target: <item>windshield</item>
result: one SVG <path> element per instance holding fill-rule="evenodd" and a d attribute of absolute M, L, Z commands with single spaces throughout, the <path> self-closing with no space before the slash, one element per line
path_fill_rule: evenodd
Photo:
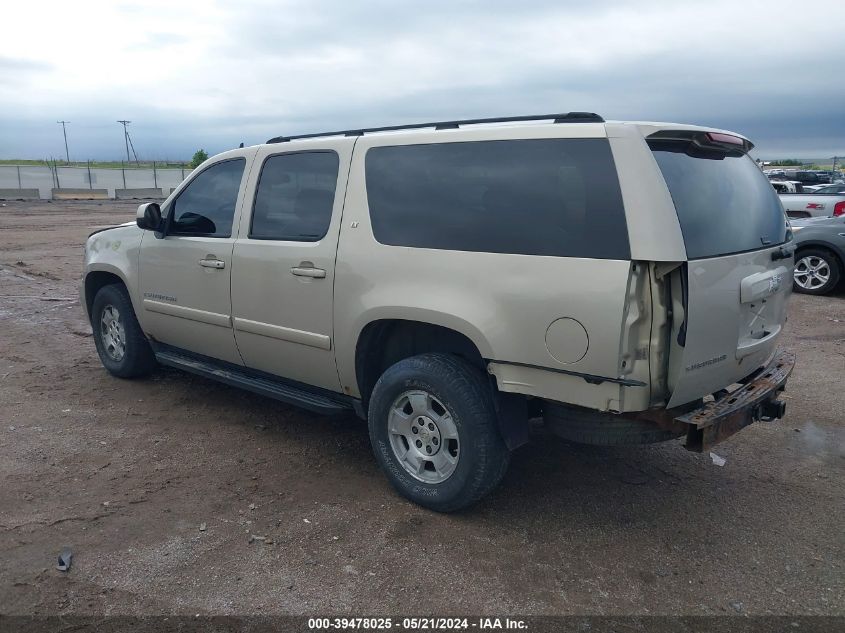
<path fill-rule="evenodd" d="M 728 152 L 704 149 L 686 141 L 664 140 L 650 140 L 649 145 L 659 166 L 673 200 L 681 227 L 689 259 L 713 257 L 769 247 L 786 242 L 788 226 L 781 203 L 772 185 L 750 157 L 740 152 Z"/>

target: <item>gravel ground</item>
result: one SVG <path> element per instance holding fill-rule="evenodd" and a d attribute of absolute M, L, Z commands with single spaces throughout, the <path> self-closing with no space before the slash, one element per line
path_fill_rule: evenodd
<path fill-rule="evenodd" d="M 364 424 L 355 418 L 327 419 L 190 375 L 162 369 L 149 379 L 128 382 L 111 377 L 101 367 L 77 298 L 84 239 L 94 227 L 132 220 L 136 202 L 8 202 L 0 211 L 0 614 L 456 614 L 735 614 L 845 615 L 845 495 L 845 391 L 845 295 L 793 298 L 783 344 L 800 358 L 786 394 L 789 413 L 784 421 L 754 424 L 716 448 L 727 464 L 717 468 L 708 456 L 686 452 L 679 443 L 608 449 L 572 445 L 548 436 L 518 450 L 502 486 L 479 506 L 460 515 L 436 515 L 398 498 L 374 464 Z M 67 574 L 55 570 L 56 556 L 64 545 L 74 549 L 73 567 Z"/>

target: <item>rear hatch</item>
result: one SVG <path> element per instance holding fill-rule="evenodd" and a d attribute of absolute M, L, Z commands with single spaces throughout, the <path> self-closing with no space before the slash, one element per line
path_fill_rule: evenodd
<path fill-rule="evenodd" d="M 672 295 L 675 306 L 670 348 L 668 384 L 672 395 L 667 406 L 674 407 L 716 392 L 744 378 L 764 364 L 773 353 L 786 318 L 786 308 L 792 280 L 791 232 L 778 196 L 762 172 L 747 154 L 751 146 L 746 140 L 726 134 L 673 130 L 657 132 L 646 139 L 671 194 L 682 231 L 689 261 L 673 273 Z"/>

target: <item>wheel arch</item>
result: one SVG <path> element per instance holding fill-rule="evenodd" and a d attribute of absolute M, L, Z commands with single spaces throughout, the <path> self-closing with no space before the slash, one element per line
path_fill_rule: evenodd
<path fill-rule="evenodd" d="M 373 388 L 378 379 L 387 368 L 405 358 L 429 352 L 451 353 L 462 357 L 486 373 L 486 363 L 482 354 L 477 345 L 466 334 L 442 325 L 425 321 L 391 318 L 381 318 L 369 322 L 361 331 L 356 342 L 355 355 L 355 371 L 357 384 L 362 401 L 366 405 Z"/>
<path fill-rule="evenodd" d="M 825 250 L 831 252 L 837 259 L 840 269 L 845 273 L 845 252 L 835 245 L 821 240 L 809 240 L 807 241 L 803 241 L 796 245 L 795 259 L 798 260 L 798 256 L 802 251 L 815 248 Z"/>
<path fill-rule="evenodd" d="M 362 405 L 361 413 L 366 414 L 371 394 L 376 383 L 385 370 L 401 360 L 425 353 L 448 353 L 461 357 L 487 375 L 487 359 L 473 340 L 466 334 L 442 325 L 428 322 L 403 319 L 385 318 L 372 321 L 363 328 L 358 337 L 355 350 L 355 372 Z M 488 376 L 488 383 L 494 400 L 500 431 L 507 446 L 511 450 L 529 442 L 528 402 L 526 397 L 498 391 L 495 380 Z"/>
<path fill-rule="evenodd" d="M 117 269 L 109 266 L 104 266 L 89 270 L 85 276 L 84 283 L 84 298 L 85 304 L 84 306 L 90 322 L 92 308 L 94 299 L 98 291 L 105 286 L 110 284 L 121 283 L 126 289 L 132 302 L 132 296 L 127 283 L 121 272 Z"/>

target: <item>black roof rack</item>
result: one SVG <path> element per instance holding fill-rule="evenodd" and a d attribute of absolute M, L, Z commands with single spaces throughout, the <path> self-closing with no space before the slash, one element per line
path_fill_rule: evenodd
<path fill-rule="evenodd" d="M 327 136 L 360 136 L 367 133 L 419 129 L 433 127 L 437 130 L 448 129 L 456 129 L 463 125 L 490 123 L 502 123 L 545 120 L 552 120 L 556 123 L 604 122 L 603 118 L 595 113 L 585 112 L 571 112 L 560 114 L 532 115 L 443 121 L 347 130 L 275 137 L 267 141 L 267 143 L 281 143 L 299 139 L 317 138 Z"/>

